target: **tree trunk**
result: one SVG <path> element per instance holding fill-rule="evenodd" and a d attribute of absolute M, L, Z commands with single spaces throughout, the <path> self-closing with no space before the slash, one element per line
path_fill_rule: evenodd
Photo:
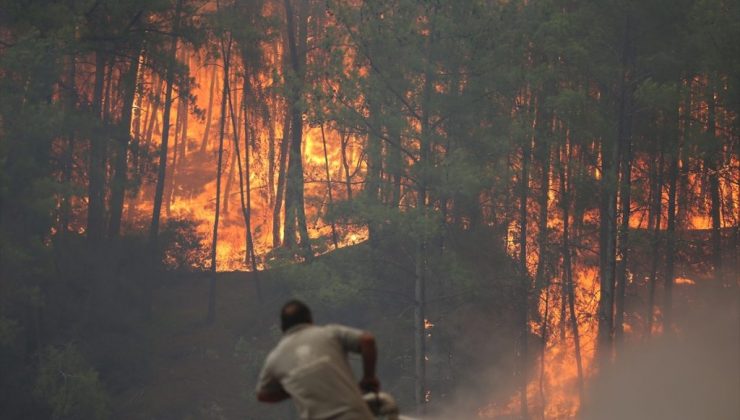
<path fill-rule="evenodd" d="M 63 185 L 72 183 L 72 176 L 74 165 L 73 161 L 75 145 L 75 130 L 71 127 L 67 135 L 67 144 L 63 155 L 62 166 L 62 174 L 61 181 Z M 67 112 L 71 114 L 77 111 L 76 65 L 75 57 L 71 55 L 69 66 L 67 94 L 65 96 L 65 104 Z M 69 231 L 69 223 L 72 209 L 71 204 L 71 196 L 70 189 L 66 188 L 63 195 L 60 207 L 59 226 L 60 233 L 65 237 Z"/>
<path fill-rule="evenodd" d="M 624 317 L 629 249 L 629 237 L 631 206 L 631 180 L 632 158 L 632 141 L 631 137 L 632 127 L 632 106 L 631 93 L 629 89 L 625 94 L 622 126 L 619 127 L 620 155 L 620 164 L 621 176 L 619 193 L 621 212 L 621 222 L 618 232 L 618 247 L 617 251 L 620 261 L 617 265 L 616 284 L 615 331 L 615 341 L 618 346 L 622 344 L 624 332 Z"/>
<path fill-rule="evenodd" d="M 87 235 L 88 239 L 93 242 L 99 242 L 103 237 L 104 209 L 105 165 L 105 130 L 101 128 L 95 131 L 90 146 L 89 175 Z M 94 84 L 92 110 L 95 116 L 99 120 L 100 124 L 104 124 L 103 107 L 103 100 L 106 63 L 106 56 L 99 50 L 96 54 L 95 80 Z"/>
<path fill-rule="evenodd" d="M 327 148 L 323 121 L 320 126 L 321 132 L 325 164 L 326 181 L 327 185 L 328 199 L 328 206 L 330 210 L 333 208 L 333 204 L 332 187 L 329 164 Z M 332 241 L 335 249 L 339 248 L 338 247 L 338 239 L 337 235 L 336 226 L 333 218 L 331 222 L 332 237 Z"/>
<path fill-rule="evenodd" d="M 538 246 L 538 261 L 536 269 L 535 282 L 535 288 L 533 292 L 533 304 L 531 309 L 532 315 L 537 315 L 538 303 L 540 292 L 548 281 L 546 279 L 547 249 L 547 236 L 548 206 L 550 187 L 550 146 L 547 139 L 542 136 L 539 138 L 537 154 L 541 164 L 541 189 L 538 203 L 539 207 Z"/>
<path fill-rule="evenodd" d="M 662 195 L 664 156 L 662 144 L 659 151 L 658 171 L 654 188 L 653 203 L 653 213 L 656 215 L 655 220 L 652 249 L 651 268 L 649 282 L 648 299 L 648 303 L 646 319 L 646 337 L 650 337 L 652 333 L 653 320 L 654 316 L 655 289 L 656 285 L 660 246 L 660 236 L 662 213 Z"/>
<path fill-rule="evenodd" d="M 374 103 L 370 103 L 368 109 L 370 124 L 373 128 L 368 130 L 367 143 L 367 171 L 364 195 L 370 206 L 376 206 L 379 202 L 381 182 L 380 184 L 382 165 L 381 140 L 375 133 L 376 129 L 379 133 L 382 130 L 381 125 L 382 116 L 380 114 L 380 107 Z M 374 247 L 377 243 L 379 225 L 376 221 L 371 219 L 368 223 L 368 235 L 369 243 Z"/>
<path fill-rule="evenodd" d="M 173 200 L 175 185 L 176 168 L 178 163 L 178 156 L 180 147 L 182 122 L 183 124 L 182 103 L 183 99 L 182 94 L 182 89 L 185 87 L 180 87 L 181 91 L 179 96 L 177 108 L 177 114 L 175 124 L 174 140 L 171 164 L 167 167 L 167 173 L 165 177 L 166 182 L 164 196 L 165 213 L 168 220 L 171 216 L 171 205 Z"/>
<path fill-rule="evenodd" d="M 268 127 L 268 141 L 267 172 L 267 208 L 274 208 L 275 202 L 275 160 L 276 156 L 275 143 L 276 140 L 275 125 L 272 119 L 273 116 L 277 116 L 277 113 L 272 113 L 272 117 L 269 113 L 271 108 L 267 108 L 266 112 L 267 116 L 267 120 L 265 122 Z"/>
<path fill-rule="evenodd" d="M 341 146 L 341 153 L 342 163 L 345 175 L 345 181 L 347 193 L 347 200 L 350 201 L 352 200 L 352 176 L 349 169 L 349 164 L 346 153 L 350 137 L 350 135 L 347 131 L 347 133 L 342 133 L 340 138 Z"/>
<path fill-rule="evenodd" d="M 223 209 L 222 210 L 224 215 L 227 216 L 230 210 L 229 206 L 231 197 L 232 184 L 236 171 L 235 171 L 237 163 L 237 156 L 233 149 L 230 158 L 230 162 L 228 165 L 228 172 L 226 178 L 226 183 L 224 193 Z M 241 114 L 235 117 L 232 113 L 230 117 L 233 121 L 232 125 L 236 127 L 241 127 Z M 232 140 L 238 144 L 239 139 L 236 130 L 231 134 Z M 230 91 L 228 95 L 232 95 Z"/>
<path fill-rule="evenodd" d="M 129 68 L 122 81 L 123 99 L 122 117 L 119 126 L 119 140 L 118 149 L 116 153 L 115 170 L 111 188 L 111 195 L 110 206 L 111 212 L 108 233 L 110 237 L 117 237 L 120 232 L 121 221 L 127 177 L 128 163 L 128 148 L 131 137 L 131 131 L 132 115 L 136 91 L 136 83 L 138 79 L 140 57 L 140 52 L 137 48 L 136 54 L 132 56 Z"/>
<path fill-rule="evenodd" d="M 131 149 L 132 149 L 131 157 L 132 159 L 131 165 L 134 172 L 134 176 L 138 178 L 139 176 L 139 165 L 140 149 L 142 134 L 142 110 L 144 94 L 143 89 L 144 72 L 141 68 L 144 66 L 145 62 L 140 63 L 140 69 L 137 76 L 135 93 L 136 97 L 136 103 L 133 110 L 133 119 L 132 123 L 133 137 Z M 131 208 L 129 202 L 129 211 Z"/>
<path fill-rule="evenodd" d="M 669 155 L 670 163 L 668 178 L 668 194 L 667 225 L 666 234 L 667 238 L 666 249 L 666 269 L 664 283 L 663 322 L 664 332 L 670 333 L 672 325 L 672 291 L 674 279 L 674 261 L 676 249 L 675 244 L 676 195 L 677 185 L 679 152 L 678 148 L 678 136 L 676 136 L 675 146 Z M 677 127 L 678 122 L 676 117 L 674 127 Z"/>
<path fill-rule="evenodd" d="M 209 89 L 209 93 L 208 106 L 206 112 L 206 116 L 204 134 L 201 142 L 200 151 L 201 154 L 205 154 L 207 147 L 209 138 L 212 115 L 213 103 L 217 71 L 217 66 L 214 65 L 212 72 L 210 85 Z"/>
<path fill-rule="evenodd" d="M 709 186 L 711 205 L 710 211 L 712 227 L 711 229 L 712 257 L 715 280 L 719 288 L 723 286 L 721 245 L 721 213 L 720 209 L 721 205 L 719 182 L 719 174 L 717 164 L 719 160 L 721 146 L 716 136 L 717 129 L 716 122 L 716 104 L 714 96 L 714 77 L 710 75 L 708 84 L 709 92 L 707 101 L 708 105 L 708 118 L 707 131 L 709 135 L 708 140 L 710 142 L 705 155 L 705 165 L 709 182 Z"/>
<path fill-rule="evenodd" d="M 247 93 L 250 91 L 248 78 L 245 76 L 243 83 L 244 100 L 243 98 L 245 138 L 244 136 L 245 156 L 245 168 L 246 174 L 245 178 L 246 188 L 246 201 L 243 205 L 243 212 L 245 216 L 246 234 L 246 251 L 255 279 L 255 284 L 258 301 L 262 303 L 262 293 L 260 273 L 255 254 L 254 243 L 251 227 L 251 211 L 252 207 L 251 200 L 251 168 L 250 145 L 248 133 L 253 132 L 250 128 L 249 123 L 248 114 Z"/>
<path fill-rule="evenodd" d="M 178 35 L 180 27 L 180 16 L 183 0 L 178 0 L 175 12 L 173 27 L 173 36 L 170 48 L 170 63 L 167 69 L 166 76 L 166 87 L 164 107 L 162 139 L 160 148 L 158 172 L 153 209 L 153 214 L 150 229 L 149 236 L 152 252 L 156 253 L 158 249 L 158 242 L 161 208 L 163 200 L 167 162 L 170 121 L 170 113 L 172 105 L 172 97 L 175 74 L 175 65 L 178 39 Z M 156 114 L 152 117 L 156 118 Z"/>
<path fill-rule="evenodd" d="M 522 147 L 522 160 L 519 203 L 519 224 L 520 228 L 519 237 L 519 269 L 521 277 L 517 293 L 519 297 L 519 317 L 518 364 L 517 374 L 520 397 L 521 418 L 528 418 L 527 384 L 528 380 L 527 358 L 528 352 L 528 335 L 529 331 L 528 322 L 529 278 L 527 266 L 527 203 L 529 187 L 529 168 L 531 149 L 531 139 L 526 138 Z"/>
<path fill-rule="evenodd" d="M 567 303 L 570 317 L 568 321 L 574 341 L 574 354 L 577 370 L 579 401 L 584 402 L 584 379 L 581 352 L 580 340 L 575 303 L 575 288 L 572 271 L 572 253 L 570 243 L 570 207 L 571 195 L 569 186 L 571 181 L 570 165 L 572 149 L 572 145 L 566 140 L 566 150 L 563 154 L 567 159 L 560 161 L 560 174 L 561 204 L 563 215 L 563 247 L 562 251 L 565 282 L 565 290 L 568 296 L 562 296 L 564 302 L 567 297 Z M 564 317 L 561 317 L 562 323 L 566 322 Z M 560 312 L 564 315 L 564 311 Z M 567 171 L 565 167 L 567 164 Z"/>
<path fill-rule="evenodd" d="M 389 123 L 388 130 L 388 135 L 391 140 L 396 146 L 391 146 L 387 148 L 387 170 L 392 181 L 390 198 L 387 204 L 391 207 L 396 208 L 399 206 L 401 197 L 401 182 L 403 170 L 403 159 L 401 151 L 401 145 L 402 143 L 400 130 Z"/>
<path fill-rule="evenodd" d="M 290 107 L 291 113 L 291 140 L 289 150 L 289 157 L 285 198 L 285 220 L 284 225 L 285 233 L 284 242 L 286 246 L 290 247 L 295 244 L 295 229 L 297 225 L 304 260 L 311 260 L 312 254 L 305 215 L 303 170 L 302 155 L 302 134 L 303 126 L 302 111 L 300 103 L 303 89 L 306 52 L 308 1 L 302 0 L 297 22 L 299 39 L 296 41 L 295 30 L 296 19 L 294 19 L 291 0 L 284 0 L 287 20 L 288 45 L 290 52 L 291 69 L 294 75 L 294 79 L 291 89 Z"/>
<path fill-rule="evenodd" d="M 272 237 L 273 247 L 276 248 L 281 245 L 281 220 L 282 206 L 285 194 L 285 183 L 287 160 L 291 126 L 290 110 L 286 109 L 284 118 L 283 129 L 283 133 L 281 141 L 279 162 L 278 169 L 278 176 L 277 187 L 273 210 L 273 224 Z"/>
<path fill-rule="evenodd" d="M 148 117 L 148 119 L 145 125 L 146 127 L 146 132 L 144 137 L 144 141 L 147 146 L 151 144 L 155 126 L 158 120 L 158 115 L 161 104 L 161 96 L 162 86 L 164 83 L 164 79 L 154 76 L 153 77 L 157 78 L 156 87 L 153 91 L 153 103 L 150 111 Z"/>
<path fill-rule="evenodd" d="M 225 47 L 222 40 L 222 54 L 224 61 L 224 71 L 221 104 L 221 112 L 219 122 L 219 140 L 217 170 L 215 210 L 212 240 L 211 255 L 211 277 L 209 281 L 208 309 L 206 321 L 210 326 L 215 320 L 216 288 L 217 255 L 218 233 L 220 210 L 221 186 L 223 151 L 223 146 L 225 130 L 225 122 L 227 114 L 227 101 L 229 93 L 229 77 L 232 39 L 230 35 Z"/>

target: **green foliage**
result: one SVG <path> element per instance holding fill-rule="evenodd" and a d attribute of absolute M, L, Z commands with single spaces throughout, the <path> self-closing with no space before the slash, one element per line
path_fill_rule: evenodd
<path fill-rule="evenodd" d="M 350 306 L 360 298 L 361 293 L 360 286 L 367 275 L 363 270 L 356 270 L 340 269 L 321 260 L 318 260 L 307 264 L 292 264 L 283 268 L 283 275 L 289 280 L 290 288 L 295 291 L 296 296 L 324 307 L 343 307 Z"/>
<path fill-rule="evenodd" d="M 103 385 L 98 378 L 98 374 L 86 361 L 82 354 L 72 345 L 67 345 L 61 348 L 50 347 L 42 354 L 37 377 L 35 390 L 38 397 L 50 407 L 51 417 L 55 419 L 104 419 L 110 417 L 109 400 Z"/>
<path fill-rule="evenodd" d="M 209 251 L 207 246 L 204 242 L 204 236 L 197 231 L 197 225 L 194 221 L 185 219 L 169 219 L 161 229 L 159 243 L 161 247 L 161 260 L 165 267 L 172 270 L 182 270 L 186 271 L 201 270 L 205 268 L 208 259 Z"/>

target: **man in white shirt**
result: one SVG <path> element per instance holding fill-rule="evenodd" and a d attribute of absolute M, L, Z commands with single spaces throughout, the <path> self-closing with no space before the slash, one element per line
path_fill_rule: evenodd
<path fill-rule="evenodd" d="M 257 400 L 273 404 L 292 397 L 302 419 L 321 420 L 370 420 L 374 418 L 361 395 L 361 389 L 366 392 L 377 392 L 380 385 L 375 373 L 377 353 L 374 336 L 368 332 L 340 325 L 317 326 L 313 324 L 311 311 L 302 301 L 292 300 L 284 305 L 281 311 L 281 326 L 283 337 L 267 358 L 261 373 L 257 390 Z M 347 358 L 348 351 L 362 355 L 363 377 L 357 386 Z"/>

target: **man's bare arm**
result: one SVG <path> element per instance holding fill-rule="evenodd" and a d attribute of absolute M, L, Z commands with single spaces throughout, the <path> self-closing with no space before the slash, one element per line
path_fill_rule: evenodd
<path fill-rule="evenodd" d="M 380 384 L 376 376 L 375 370 L 377 358 L 377 350 L 374 336 L 372 334 L 365 332 L 360 338 L 360 352 L 362 357 L 363 367 L 363 377 L 360 382 L 360 386 L 363 391 L 376 392 L 380 389 Z"/>

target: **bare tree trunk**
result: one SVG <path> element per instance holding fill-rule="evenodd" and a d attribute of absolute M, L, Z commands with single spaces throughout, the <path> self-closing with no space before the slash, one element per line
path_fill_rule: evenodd
<path fill-rule="evenodd" d="M 217 66 L 214 65 L 212 72 L 209 93 L 208 106 L 206 112 L 206 116 L 204 134 L 201 142 L 200 151 L 201 154 L 205 154 L 208 145 L 212 115 L 213 104 L 215 87 L 217 76 Z"/>
<path fill-rule="evenodd" d="M 146 126 L 146 130 L 144 138 L 145 145 L 149 145 L 151 144 L 154 131 L 154 128 L 158 121 L 158 117 L 159 109 L 161 105 L 161 96 L 162 86 L 164 83 L 164 79 L 157 77 L 156 87 L 153 91 L 153 104 L 148 116 L 148 119 L 145 125 Z"/>
<path fill-rule="evenodd" d="M 387 170 L 392 180 L 390 199 L 388 203 L 391 207 L 398 208 L 401 197 L 401 182 L 403 170 L 403 159 L 401 151 L 401 143 L 402 145 L 400 129 L 389 123 L 388 130 L 388 136 L 398 147 L 391 146 L 387 148 Z"/>
<path fill-rule="evenodd" d="M 240 156 L 237 156 L 236 152 L 232 150 L 231 157 L 231 161 L 227 178 L 226 187 L 224 193 L 224 200 L 223 211 L 224 215 L 228 215 L 231 201 L 233 183 L 235 175 L 241 174 L 241 165 L 238 166 L 239 171 L 234 171 L 237 167 L 237 161 Z M 239 140 L 239 129 L 242 125 L 242 120 L 244 117 L 244 108 L 240 106 L 236 114 L 233 113 L 234 109 L 231 97 L 231 91 L 229 91 L 229 101 L 230 117 L 232 120 L 232 134 L 233 140 L 238 146 Z M 238 76 L 234 76 L 230 83 L 231 84 L 238 85 Z"/>
<path fill-rule="evenodd" d="M 631 180 L 632 158 L 632 109 L 631 92 L 625 92 L 623 125 L 619 128 L 620 154 L 620 163 L 621 177 L 619 194 L 621 211 L 621 224 L 619 228 L 617 241 L 618 247 L 616 251 L 620 261 L 617 265 L 616 282 L 615 329 L 615 340 L 617 347 L 622 344 L 624 333 L 624 315 L 629 249 L 629 237 L 631 206 Z"/>
<path fill-rule="evenodd" d="M 63 160 L 62 175 L 61 180 L 62 184 L 72 183 L 73 163 L 75 144 L 75 130 L 71 128 L 67 134 L 67 144 L 64 151 Z M 65 105 L 69 113 L 76 112 L 77 108 L 76 67 L 76 61 L 74 56 L 71 55 L 68 72 L 68 85 L 67 93 L 64 97 L 66 102 Z M 69 231 L 69 223 L 72 209 L 70 189 L 68 187 L 64 192 L 60 208 L 60 215 L 59 217 L 60 225 L 59 229 L 62 236 L 66 236 Z"/>
<path fill-rule="evenodd" d="M 708 84 L 709 92 L 707 101 L 708 105 L 708 117 L 707 130 L 710 144 L 706 153 L 704 161 L 709 181 L 709 188 L 711 204 L 710 212 L 712 225 L 711 233 L 712 251 L 712 256 L 715 280 L 719 288 L 723 286 L 721 245 L 721 205 L 719 183 L 719 174 L 717 166 L 720 153 L 720 145 L 716 136 L 717 131 L 716 120 L 716 104 L 714 96 L 714 76 L 710 76 Z"/>
<path fill-rule="evenodd" d="M 124 76 L 121 87 L 123 91 L 123 104 L 122 115 L 119 127 L 119 136 L 118 149 L 116 154 L 115 169 L 114 176 L 111 187 L 111 199 L 110 206 L 111 212 L 108 233 L 110 237 L 117 237 L 120 232 L 121 221 L 126 183 L 127 183 L 128 157 L 128 148 L 131 137 L 131 129 L 132 115 L 139 70 L 139 59 L 140 51 L 136 51 L 136 55 L 132 56 L 128 71 Z"/>
<path fill-rule="evenodd" d="M 377 205 L 380 201 L 380 196 L 382 164 L 381 140 L 377 132 L 382 132 L 380 108 L 376 103 L 371 102 L 368 107 L 370 125 L 374 128 L 367 131 L 367 171 L 364 192 L 365 199 L 373 206 Z M 377 243 L 378 231 L 380 226 L 377 222 L 371 219 L 368 223 L 368 233 L 369 243 L 374 247 Z"/>
<path fill-rule="evenodd" d="M 546 400 L 544 384 L 545 359 L 548 336 L 548 321 L 550 309 L 550 282 L 546 272 L 548 237 L 547 233 L 548 206 L 550 187 L 550 145 L 546 136 L 540 135 L 537 151 L 538 157 L 541 163 L 541 175 L 539 203 L 538 251 L 539 255 L 535 278 L 535 289 L 532 294 L 532 301 L 529 309 L 532 316 L 539 316 L 539 302 L 541 291 L 545 290 L 545 307 L 540 334 L 541 343 L 540 366 L 540 384 L 539 384 L 543 418 L 546 405 Z M 544 112 L 540 111 L 541 119 L 546 123 L 542 125 L 554 130 L 554 124 Z M 542 135 L 544 130 L 538 130 Z"/>
<path fill-rule="evenodd" d="M 274 123 L 271 118 L 278 114 L 274 112 L 271 116 L 269 113 L 267 118 L 268 134 L 268 154 L 267 158 L 268 162 L 267 173 L 267 207 L 273 208 L 275 204 L 275 159 L 276 155 L 275 146 L 276 136 Z M 269 109 L 265 112 L 270 112 Z"/>
<path fill-rule="evenodd" d="M 155 252 L 158 248 L 158 242 L 160 217 L 166 179 L 167 160 L 169 136 L 169 123 L 172 104 L 172 97 L 175 72 L 175 68 L 174 64 L 176 60 L 178 37 L 180 26 L 180 16 L 183 0 L 178 0 L 173 25 L 173 36 L 170 48 L 170 54 L 171 62 L 167 68 L 166 77 L 166 87 L 164 107 L 162 139 L 160 148 L 158 174 L 155 193 L 152 218 L 149 235 L 152 251 Z"/>
<path fill-rule="evenodd" d="M 541 415 L 544 420 L 545 416 L 545 409 L 547 405 L 545 390 L 545 377 L 546 355 L 549 330 L 548 329 L 548 324 L 550 309 L 550 299 L 549 280 L 544 287 L 545 295 L 544 299 L 545 301 L 545 307 L 540 332 L 541 349 L 540 352 L 540 368 L 539 387 L 541 410 Z"/>
<path fill-rule="evenodd" d="M 529 277 L 527 266 L 527 203 L 529 187 L 529 169 L 531 149 L 531 140 L 527 137 L 522 148 L 522 160 L 519 203 L 519 224 L 520 228 L 519 235 L 519 269 L 521 278 L 517 293 L 519 297 L 519 314 L 518 365 L 517 373 L 520 396 L 520 416 L 524 419 L 528 418 L 527 384 L 528 380 L 527 358 L 528 352 L 528 336 L 529 330 L 528 323 Z"/>
<path fill-rule="evenodd" d="M 223 146 L 225 130 L 225 122 L 227 114 L 227 101 L 229 93 L 229 76 L 232 41 L 231 35 L 229 35 L 226 45 L 222 44 L 222 54 L 224 61 L 224 72 L 221 105 L 221 113 L 219 121 L 219 141 L 217 171 L 216 194 L 214 222 L 213 229 L 211 253 L 211 277 L 209 283 L 208 309 L 206 321 L 210 326 L 215 320 L 216 292 L 217 251 L 220 210 Z"/>
<path fill-rule="evenodd" d="M 415 372 L 414 397 L 418 414 L 423 415 L 426 410 L 427 397 L 426 372 L 426 353 L 425 330 L 426 318 L 427 242 L 426 232 L 418 232 L 415 272 L 414 297 L 414 350 Z M 432 139 L 432 130 L 430 119 L 431 96 L 435 77 L 432 67 L 434 39 L 436 37 L 434 25 L 429 28 L 429 35 L 426 41 L 426 64 L 422 94 L 421 121 L 420 119 L 421 130 L 419 142 L 419 159 L 417 164 L 424 165 L 430 161 L 433 148 Z M 427 218 L 428 195 L 426 178 L 423 174 L 418 178 L 417 210 L 421 212 L 421 217 Z M 429 18 L 434 24 L 434 16 Z M 437 13 L 435 8 L 431 13 Z"/>
<path fill-rule="evenodd" d="M 88 207 L 87 236 L 90 241 L 95 242 L 102 240 L 103 236 L 105 169 L 105 148 L 104 144 L 107 140 L 104 136 L 104 130 L 96 130 L 91 141 L 89 167 L 89 185 L 88 194 L 89 200 Z M 98 51 L 96 55 L 95 80 L 93 94 L 92 110 L 96 118 L 104 125 L 103 106 L 103 100 L 105 80 L 106 58 L 102 52 Z"/>
<path fill-rule="evenodd" d="M 181 140 L 180 143 L 180 166 L 181 168 L 188 151 L 189 146 L 188 143 L 188 130 L 189 108 L 191 88 L 190 82 L 190 78 L 186 78 L 184 82 L 183 90 L 181 93 L 181 98 L 184 98 L 184 102 L 182 102 L 182 111 L 183 117 L 180 135 Z M 184 49 L 182 59 L 185 64 L 187 74 L 190 74 L 190 65 L 191 57 L 187 49 Z"/>
<path fill-rule="evenodd" d="M 349 140 L 350 136 L 348 132 L 346 133 L 342 133 L 340 138 L 341 146 L 341 151 L 342 163 L 345 174 L 345 181 L 347 193 L 347 200 L 350 201 L 352 200 L 352 177 L 349 168 L 349 164 L 346 153 Z"/>
<path fill-rule="evenodd" d="M 563 215 L 563 247 L 562 252 L 563 258 L 565 290 L 568 295 L 562 297 L 564 301 L 567 299 L 570 318 L 569 323 L 574 342 L 574 356 L 576 361 L 579 399 L 582 403 L 584 400 L 584 382 L 583 367 L 581 353 L 580 336 L 578 328 L 577 315 L 575 305 L 575 288 L 572 271 L 572 254 L 570 242 L 570 209 L 571 195 L 569 186 L 571 181 L 570 165 L 572 149 L 572 145 L 567 140 L 566 145 L 566 149 L 563 154 L 567 158 L 560 161 L 560 176 L 561 204 Z M 562 322 L 565 323 L 565 318 L 562 316 Z M 567 164 L 567 171 L 565 167 Z"/>
<path fill-rule="evenodd" d="M 652 249 L 651 270 L 649 281 L 648 300 L 648 304 L 646 317 L 647 321 L 646 326 L 646 337 L 651 337 L 654 314 L 655 290 L 657 278 L 657 271 L 659 258 L 660 236 L 662 212 L 662 195 L 664 156 L 662 144 L 661 144 L 659 152 L 658 170 L 653 199 L 653 213 L 656 215 L 655 220 Z"/>
<path fill-rule="evenodd" d="M 245 216 L 246 234 L 246 250 L 255 279 L 255 284 L 258 301 L 262 303 L 262 293 L 260 273 L 255 254 L 254 243 L 251 227 L 251 211 L 252 207 L 251 200 L 251 168 L 250 145 L 248 133 L 253 132 L 249 126 L 247 96 L 247 92 L 249 92 L 249 82 L 246 75 L 243 82 L 244 100 L 243 98 L 245 138 L 244 136 L 245 154 L 245 167 L 246 175 L 245 179 L 246 187 L 246 203 L 243 203 L 243 211 Z"/>
<path fill-rule="evenodd" d="M 232 152 L 230 155 L 230 161 L 226 178 L 226 183 L 224 192 L 223 213 L 225 216 L 229 214 L 231 197 L 232 184 L 236 170 L 237 158 L 236 153 Z M 235 120 L 233 125 L 237 127 L 241 127 L 241 115 L 235 117 L 232 113 L 231 118 Z M 232 140 L 238 143 L 238 134 L 234 131 L 232 135 Z M 228 95 L 231 95 L 230 91 Z"/>
<path fill-rule="evenodd" d="M 136 178 L 139 176 L 139 167 L 140 149 L 142 134 L 142 121 L 142 111 L 144 94 L 143 89 L 144 72 L 141 68 L 145 65 L 143 61 L 139 64 L 140 70 L 137 76 L 135 93 L 136 97 L 136 102 L 133 111 L 133 138 L 131 147 L 132 151 L 131 156 L 132 160 L 131 165 Z"/>
<path fill-rule="evenodd" d="M 303 128 L 302 111 L 300 107 L 300 100 L 302 96 L 303 84 L 306 56 L 306 49 L 308 4 L 308 0 L 301 0 L 297 23 L 298 27 L 298 41 L 295 35 L 295 21 L 292 8 L 291 0 L 284 0 L 287 20 L 288 45 L 290 52 L 291 65 L 295 80 L 291 89 L 290 107 L 291 111 L 291 137 L 285 198 L 285 234 L 284 243 L 289 247 L 295 243 L 295 237 L 294 230 L 297 225 L 304 260 L 310 260 L 312 255 L 305 214 L 304 191 L 302 155 L 302 132 Z"/>
<path fill-rule="evenodd" d="M 530 310 L 534 316 L 538 316 L 538 302 L 541 291 L 547 282 L 546 277 L 547 251 L 547 246 L 548 233 L 547 229 L 548 213 L 548 206 L 550 187 L 550 146 L 546 138 L 540 138 L 537 152 L 541 165 L 542 170 L 541 175 L 541 189 L 538 203 L 539 207 L 538 246 L 539 257 L 536 269 L 535 280 L 535 287 L 532 294 L 533 300 Z"/>
<path fill-rule="evenodd" d="M 328 197 L 328 201 L 329 209 L 333 209 L 332 185 L 331 181 L 329 165 L 327 147 L 323 121 L 320 126 L 321 131 L 323 148 L 325 161 L 325 168 L 326 178 Z M 332 238 L 333 243 L 336 250 L 338 247 L 338 239 L 337 237 L 336 226 L 333 218 L 331 222 Z"/>
<path fill-rule="evenodd" d="M 666 249 L 666 269 L 664 283 L 663 322 L 665 333 L 671 332 L 672 322 L 672 291 L 674 279 L 674 261 L 676 249 L 675 244 L 676 196 L 679 152 L 678 147 L 678 141 L 676 141 L 675 146 L 669 154 L 670 164 L 668 178 L 668 194 L 667 225 L 666 234 L 667 238 Z M 675 126 L 678 122 L 676 118 Z"/>
<path fill-rule="evenodd" d="M 187 127 L 190 90 L 188 79 L 185 79 L 180 89 L 178 101 L 177 116 L 175 134 L 175 142 L 173 148 L 172 164 L 170 170 L 169 181 L 166 193 L 166 212 L 168 219 L 171 215 L 171 207 L 176 195 L 179 168 L 183 165 L 183 160 L 185 157 L 187 138 Z M 186 49 L 183 47 L 180 61 L 186 64 L 186 71 L 189 75 L 189 56 Z"/>
<path fill-rule="evenodd" d="M 276 248 L 281 245 L 281 218 L 282 208 L 285 192 L 285 183 L 288 149 L 290 139 L 291 123 L 290 112 L 286 108 L 283 127 L 283 134 L 281 142 L 278 170 L 278 179 L 273 211 L 273 247 Z"/>
<path fill-rule="evenodd" d="M 165 187 L 164 197 L 165 213 L 167 218 L 171 218 L 171 206 L 173 198 L 175 186 L 176 167 L 178 163 L 178 158 L 183 115 L 182 112 L 182 94 L 180 94 L 178 99 L 177 114 L 176 118 L 172 159 L 171 163 L 167 169 L 167 173 L 165 177 L 166 182 Z"/>

